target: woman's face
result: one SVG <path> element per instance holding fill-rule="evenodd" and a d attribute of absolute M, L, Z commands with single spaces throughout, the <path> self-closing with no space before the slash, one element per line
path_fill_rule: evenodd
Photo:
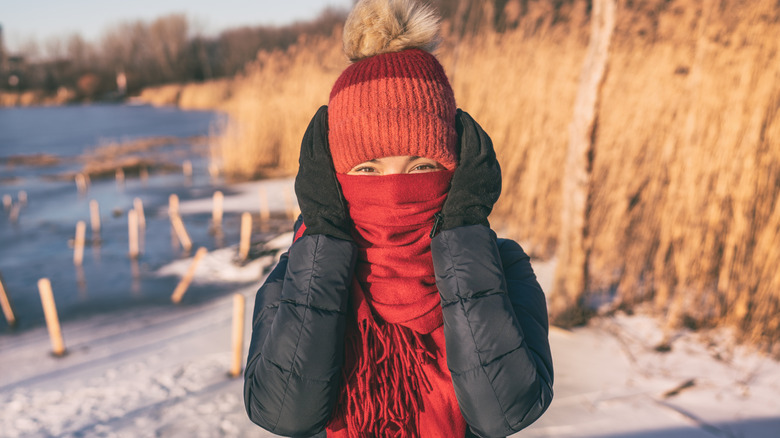
<path fill-rule="evenodd" d="M 380 176 L 393 174 L 422 173 L 439 171 L 445 169 L 442 165 L 431 159 L 414 156 L 392 156 L 374 159 L 359 164 L 353 167 L 347 174 L 352 175 Z"/>

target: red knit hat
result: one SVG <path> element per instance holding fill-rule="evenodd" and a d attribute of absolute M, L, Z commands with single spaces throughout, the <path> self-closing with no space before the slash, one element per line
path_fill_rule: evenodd
<path fill-rule="evenodd" d="M 345 26 L 345 50 L 354 62 L 338 78 L 330 94 L 328 115 L 330 148 L 336 172 L 345 174 L 356 165 L 372 159 L 393 156 L 419 156 L 435 160 L 449 170 L 457 166 L 455 146 L 457 137 L 455 126 L 456 105 L 453 92 L 442 66 L 432 54 L 419 48 L 431 49 L 438 41 L 438 19 L 425 7 L 410 7 L 407 1 L 361 1 L 354 9 Z M 380 45 L 377 50 L 366 46 L 366 40 Z M 393 7 L 401 7 L 406 16 L 397 14 Z M 383 35 L 377 42 L 377 34 Z"/>

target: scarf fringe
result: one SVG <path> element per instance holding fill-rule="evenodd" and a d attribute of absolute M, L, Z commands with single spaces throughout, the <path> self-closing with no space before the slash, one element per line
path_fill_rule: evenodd
<path fill-rule="evenodd" d="M 425 347 L 425 341 L 419 333 L 397 324 L 383 324 L 376 321 L 373 315 L 357 322 L 346 336 L 346 355 L 355 359 L 355 366 L 349 371 L 345 371 L 344 378 L 349 384 L 343 385 L 334 418 L 344 421 L 350 438 L 365 438 L 382 436 L 404 438 L 416 436 L 418 431 L 418 414 L 423 408 L 421 391 L 432 391 L 432 385 L 423 371 L 423 365 L 435 361 L 435 355 Z"/>

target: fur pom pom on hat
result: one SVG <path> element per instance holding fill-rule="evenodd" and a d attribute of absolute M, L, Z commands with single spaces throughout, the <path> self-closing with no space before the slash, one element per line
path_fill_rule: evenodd
<path fill-rule="evenodd" d="M 345 173 L 358 164 L 376 158 L 404 155 L 432 158 L 450 170 L 457 166 L 455 120 L 456 106 L 453 92 L 442 66 L 431 52 L 439 45 L 439 18 L 430 8 L 410 0 L 360 0 L 347 18 L 343 37 L 345 53 L 353 63 L 338 78 L 330 94 L 329 107 L 329 142 L 335 168 L 338 173 Z"/>
<path fill-rule="evenodd" d="M 439 36 L 439 19 L 432 9 L 411 0 L 362 0 L 354 8 L 347 19 L 343 35 L 344 52 L 352 62 L 380 54 L 396 52 L 412 48 L 418 48 L 431 53 L 436 50 L 440 41 Z"/>

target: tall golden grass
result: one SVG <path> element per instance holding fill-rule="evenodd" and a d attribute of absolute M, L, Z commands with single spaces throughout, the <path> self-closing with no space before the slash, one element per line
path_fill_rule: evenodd
<path fill-rule="evenodd" d="M 768 345 L 780 339 L 780 167 L 780 58 L 780 7 L 775 1 L 759 0 L 748 2 L 674 2 L 647 24 L 621 20 L 601 108 L 596 157 L 594 162 L 595 202 L 590 217 L 595 276 L 604 286 L 613 285 L 626 305 L 652 299 L 658 311 L 666 313 L 670 324 L 715 325 L 725 323 L 739 327 L 750 340 Z M 644 36 L 628 38 L 639 29 L 645 29 Z"/>
<path fill-rule="evenodd" d="M 0 108 L 9 107 L 44 106 L 53 106 L 66 104 L 74 99 L 76 95 L 73 90 L 61 87 L 55 95 L 48 95 L 40 90 L 32 90 L 20 92 L 10 91 L 0 91 Z"/>
<path fill-rule="evenodd" d="M 231 79 L 218 79 L 202 83 L 168 84 L 144 89 L 134 100 L 156 106 L 168 106 L 175 105 L 188 110 L 221 109 L 230 98 L 233 92 L 235 81 Z"/>
<path fill-rule="evenodd" d="M 260 52 L 256 60 L 246 67 L 246 72 L 235 79 L 233 98 L 223 105 L 232 118 L 218 130 L 213 143 L 212 158 L 228 175 L 237 178 L 252 178 L 275 173 L 293 173 L 297 168 L 298 155 L 301 138 L 310 119 L 319 106 L 327 103 L 330 87 L 348 63 L 341 52 L 340 37 L 341 30 L 337 29 L 330 37 L 311 37 L 303 39 L 286 51 Z"/>
<path fill-rule="evenodd" d="M 737 1 L 651 0 L 619 3 L 618 18 L 597 120 L 588 243 L 591 253 L 589 296 L 609 294 L 615 305 L 630 308 L 638 303 L 650 303 L 673 326 L 684 324 L 697 327 L 727 325 L 739 328 L 746 339 L 767 347 L 780 345 L 780 176 L 780 8 L 774 0 Z M 587 1 L 573 1 L 553 15 L 550 1 L 530 1 L 523 15 L 518 0 L 511 0 L 504 13 L 516 22 L 502 33 L 485 24 L 475 33 L 456 39 L 447 30 L 439 57 L 449 75 L 460 107 L 470 112 L 491 133 L 504 173 L 504 194 L 490 220 L 539 257 L 553 257 L 560 226 L 561 180 L 576 89 L 588 39 Z M 232 118 L 215 140 L 213 157 L 227 173 L 242 178 L 257 177 L 272 168 L 294 174 L 301 135 L 317 107 L 327 102 L 329 89 L 345 65 L 338 32 L 331 37 L 301 41 L 287 52 L 261 53 L 244 75 L 234 80 L 227 108 Z"/>

